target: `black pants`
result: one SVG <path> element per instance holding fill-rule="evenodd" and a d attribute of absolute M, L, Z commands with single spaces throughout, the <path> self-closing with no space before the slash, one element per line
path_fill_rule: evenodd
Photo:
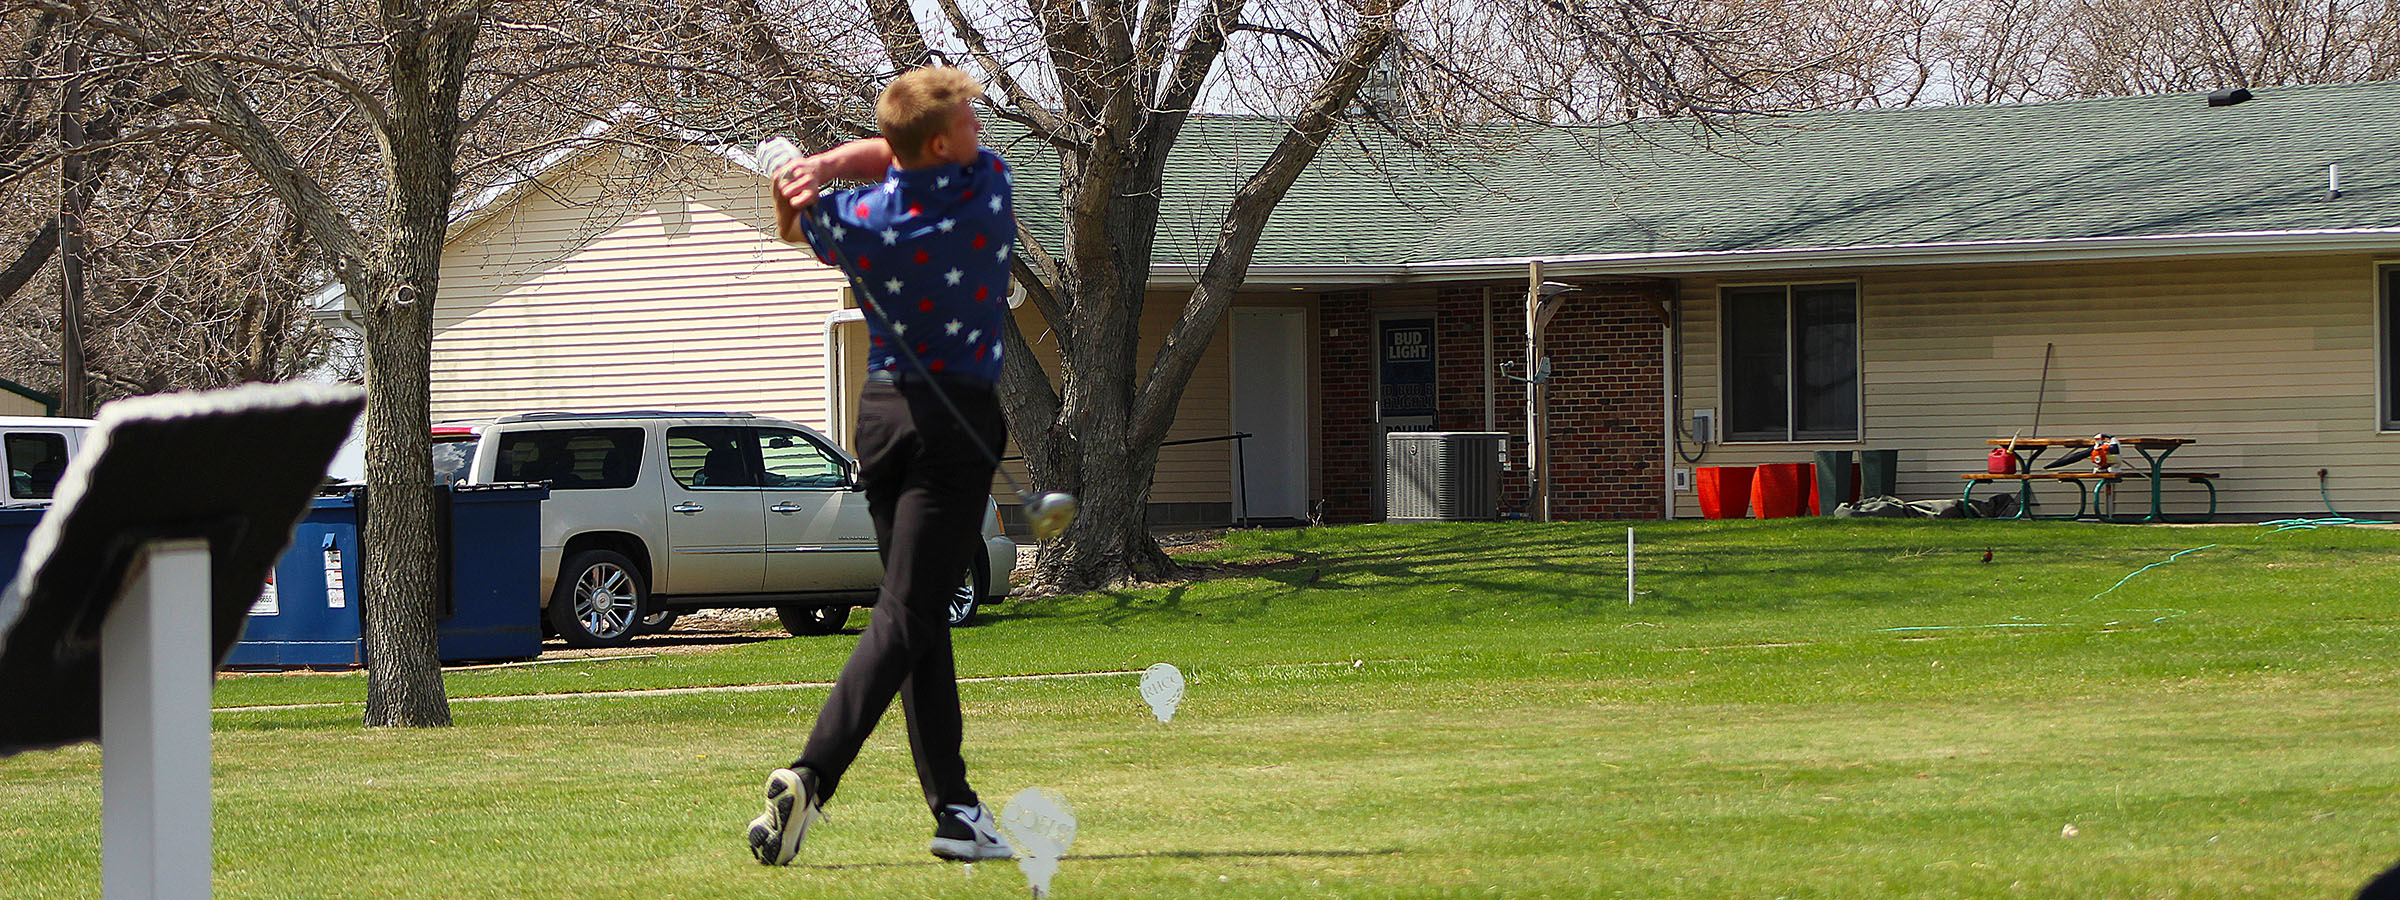
<path fill-rule="evenodd" d="M 949 600 L 981 548 L 981 523 L 994 473 L 992 462 L 971 441 L 997 449 L 1005 438 L 1005 422 L 991 387 L 951 381 L 942 386 L 972 425 L 972 430 L 947 412 L 925 384 L 871 380 L 862 395 L 856 430 L 862 482 L 868 498 L 885 572 L 872 619 L 833 687 L 797 763 L 818 773 L 823 795 L 829 798 L 896 693 L 901 700 L 916 768 L 929 808 L 979 802 L 967 779 L 961 750 L 962 726 L 948 618 Z"/>

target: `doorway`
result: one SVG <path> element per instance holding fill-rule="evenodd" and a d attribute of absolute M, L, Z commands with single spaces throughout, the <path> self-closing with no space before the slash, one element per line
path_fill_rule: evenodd
<path fill-rule="evenodd" d="M 1371 452 L 1373 490 L 1370 501 L 1374 520 L 1385 518 L 1388 495 L 1387 434 L 1400 431 L 1432 431 L 1436 422 L 1437 369 L 1435 351 L 1435 318 L 1422 312 L 1381 314 L 1376 317 L 1375 410 L 1374 444 Z"/>
<path fill-rule="evenodd" d="M 1238 308 L 1233 310 L 1230 355 L 1233 431 L 1253 436 L 1236 444 L 1232 516 L 1238 521 L 1266 519 L 1305 520 L 1308 516 L 1308 450 L 1306 356 L 1306 320 L 1304 310 L 1284 308 Z"/>

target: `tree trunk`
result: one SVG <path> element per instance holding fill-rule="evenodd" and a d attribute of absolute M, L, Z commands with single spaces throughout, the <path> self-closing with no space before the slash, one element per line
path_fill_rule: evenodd
<path fill-rule="evenodd" d="M 1317 87 L 1267 161 L 1245 181 L 1227 212 L 1206 266 L 1148 369 L 1136 375 L 1137 351 L 1166 161 L 1184 120 L 1178 104 L 1142 113 L 1139 119 L 1102 116 L 1092 148 L 1064 178 L 1065 250 L 1058 275 L 1068 327 L 1059 329 L 1061 398 L 1055 422 L 1017 422 L 1039 490 L 1079 490 L 1080 518 L 1062 537 L 1041 549 L 1032 588 L 1068 592 L 1173 576 L 1178 568 L 1148 532 L 1147 509 L 1161 446 L 1188 383 L 1245 275 L 1260 235 L 1278 203 L 1315 156 L 1375 63 L 1396 38 L 1393 12 L 1403 0 L 1372 0 L 1325 82 Z M 1020 417 L 1040 409 L 1037 403 L 1019 403 L 1009 409 Z M 1011 378 L 1021 390 L 1031 376 Z"/>
<path fill-rule="evenodd" d="M 451 721 L 438 661 L 436 611 L 435 487 L 430 474 L 430 360 L 432 315 L 455 175 L 459 90 L 480 21 L 470 16 L 439 32 L 399 14 L 409 10 L 386 6 L 394 37 L 384 53 L 394 84 L 393 123 L 383 134 L 391 190 L 385 211 L 379 289 L 368 294 L 366 450 L 369 524 L 363 537 L 369 605 L 362 609 L 371 669 L 367 718 L 368 725 L 445 726 Z"/>
<path fill-rule="evenodd" d="M 431 483 L 429 425 L 430 303 L 397 303 L 410 289 L 393 279 L 380 284 L 369 320 L 364 365 L 369 402 L 363 418 L 366 456 L 366 513 L 361 536 L 362 559 L 361 612 L 369 679 L 365 724 L 371 726 L 446 726 L 451 721 L 436 648 L 436 603 L 435 486 Z"/>

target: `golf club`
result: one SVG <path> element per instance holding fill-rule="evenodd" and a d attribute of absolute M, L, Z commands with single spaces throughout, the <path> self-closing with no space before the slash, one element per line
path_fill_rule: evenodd
<path fill-rule="evenodd" d="M 1037 541 L 1045 541 L 1061 533 L 1071 525 L 1078 511 L 1078 501 L 1071 493 L 1051 492 L 1036 497 L 1018 484 L 1001 463 L 994 449 L 977 440 L 971 441 L 993 464 L 1000 477 L 1018 497 L 1031 530 Z M 830 242 L 824 249 L 858 295 L 861 307 L 895 337 L 892 344 L 948 412 L 972 435 L 974 428 L 906 342 L 898 339 L 898 330 L 863 281 L 858 278 L 839 248 Z M 785 138 L 775 137 L 759 144 L 754 155 L 771 179 L 787 164 L 803 157 L 798 148 Z"/>

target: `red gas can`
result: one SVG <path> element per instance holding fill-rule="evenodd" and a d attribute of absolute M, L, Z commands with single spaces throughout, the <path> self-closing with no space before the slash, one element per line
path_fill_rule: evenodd
<path fill-rule="evenodd" d="M 1989 453 L 1987 463 L 1988 474 L 2005 475 L 2016 473 L 2016 459 L 2010 451 L 2004 448 L 1994 448 Z"/>

